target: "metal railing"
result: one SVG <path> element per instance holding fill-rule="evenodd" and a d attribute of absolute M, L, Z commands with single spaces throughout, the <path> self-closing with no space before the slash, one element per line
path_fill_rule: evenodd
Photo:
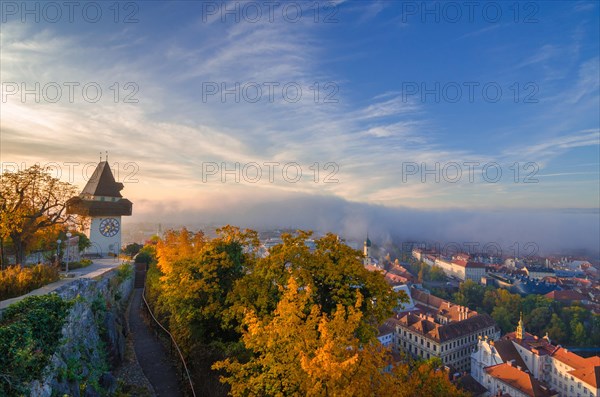
<path fill-rule="evenodd" d="M 142 291 L 142 298 L 148 312 L 156 324 L 169 336 L 172 346 L 175 346 L 177 352 L 181 361 L 184 370 L 188 380 L 190 389 L 193 397 L 196 397 L 193 384 L 186 362 L 180 349 L 171 333 L 162 325 L 154 315 L 145 297 L 145 289 L 146 289 L 145 285 Z"/>

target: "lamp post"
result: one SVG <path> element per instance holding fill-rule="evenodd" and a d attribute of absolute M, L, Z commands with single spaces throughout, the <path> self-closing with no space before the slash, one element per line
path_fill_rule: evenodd
<path fill-rule="evenodd" d="M 69 242 L 72 235 L 70 232 L 67 232 L 66 235 L 67 238 L 66 243 L 66 275 L 68 275 L 69 267 L 68 269 L 69 263 L 69 257 L 70 251 L 69 246 Z"/>
<path fill-rule="evenodd" d="M 59 238 L 57 241 L 57 252 L 56 261 L 59 268 L 58 270 L 60 270 L 60 246 L 62 242 Z"/>

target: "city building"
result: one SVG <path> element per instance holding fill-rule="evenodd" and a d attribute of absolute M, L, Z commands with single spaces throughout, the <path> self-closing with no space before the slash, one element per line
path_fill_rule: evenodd
<path fill-rule="evenodd" d="M 564 303 L 571 304 L 575 302 L 589 303 L 589 298 L 578 292 L 574 290 L 556 290 L 544 295 L 546 297 L 553 300 Z"/>
<path fill-rule="evenodd" d="M 505 391 L 511 395 L 577 397 L 599 397 L 600 369 L 600 357 L 596 356 L 588 358 L 584 358 L 559 346 L 553 345 L 547 335 L 542 338 L 526 333 L 522 318 L 515 332 L 511 332 L 498 341 L 482 338 L 478 339 L 477 348 L 471 355 L 471 375 L 493 394 L 499 390 Z M 527 383 L 527 392 L 521 390 L 517 393 L 508 391 L 508 386 L 516 383 L 522 386 Z"/>
<path fill-rule="evenodd" d="M 557 392 L 550 389 L 546 386 L 542 384 L 529 373 L 513 365 L 511 361 L 486 367 L 483 372 L 483 386 L 488 389 L 490 395 L 495 396 L 500 393 L 508 395 L 512 397 L 549 397 L 558 396 Z"/>
<path fill-rule="evenodd" d="M 394 336 L 394 332 L 395 328 L 393 320 L 388 320 L 378 327 L 378 339 L 382 346 L 387 347 L 393 345 Z"/>
<path fill-rule="evenodd" d="M 395 348 L 410 353 L 414 356 L 426 359 L 439 356 L 444 365 L 450 366 L 459 371 L 469 371 L 471 363 L 470 356 L 480 336 L 495 339 L 500 338 L 500 330 L 492 318 L 486 314 L 480 314 L 463 306 L 454 304 L 413 288 L 409 291 L 415 306 L 415 311 L 406 311 L 398 314 L 391 319 L 395 327 Z"/>
<path fill-rule="evenodd" d="M 533 294 L 544 295 L 558 289 L 557 285 L 550 282 L 546 279 L 543 281 L 531 279 L 528 277 L 517 272 L 508 273 L 500 272 L 493 272 L 489 271 L 482 279 L 482 284 L 487 285 L 494 286 L 498 288 L 503 288 L 508 290 L 512 293 L 523 295 L 529 295 Z"/>
<path fill-rule="evenodd" d="M 441 267 L 447 276 L 457 278 L 464 281 L 470 279 L 479 283 L 480 283 L 482 278 L 486 275 L 486 265 L 482 263 L 471 261 L 467 254 L 458 254 L 448 258 L 437 258 L 434 263 L 435 265 Z"/>
<path fill-rule="evenodd" d="M 408 300 L 407 302 L 402 302 L 395 310 L 396 313 L 407 312 L 415 310 L 416 308 L 414 300 L 412 298 L 410 288 L 406 285 L 398 285 L 391 288 L 396 292 L 403 292 L 407 296 Z"/>
<path fill-rule="evenodd" d="M 527 265 L 523 269 L 526 273 L 529 278 L 539 280 L 543 279 L 546 277 L 554 277 L 555 273 L 554 269 L 546 267 L 534 266 Z"/>

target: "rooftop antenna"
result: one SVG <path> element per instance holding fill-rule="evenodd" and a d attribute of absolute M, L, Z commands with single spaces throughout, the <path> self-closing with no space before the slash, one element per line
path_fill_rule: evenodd
<path fill-rule="evenodd" d="M 108 161 L 108 151 L 105 151 L 105 161 L 109 162 Z"/>
<path fill-rule="evenodd" d="M 102 152 L 100 152 L 100 162 L 102 162 Z"/>

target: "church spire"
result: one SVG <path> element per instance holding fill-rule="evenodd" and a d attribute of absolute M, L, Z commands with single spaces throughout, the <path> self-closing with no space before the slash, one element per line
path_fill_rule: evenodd
<path fill-rule="evenodd" d="M 516 335 L 517 339 L 524 339 L 525 333 L 525 329 L 523 321 L 522 312 L 520 314 L 520 318 L 516 331 Z"/>

